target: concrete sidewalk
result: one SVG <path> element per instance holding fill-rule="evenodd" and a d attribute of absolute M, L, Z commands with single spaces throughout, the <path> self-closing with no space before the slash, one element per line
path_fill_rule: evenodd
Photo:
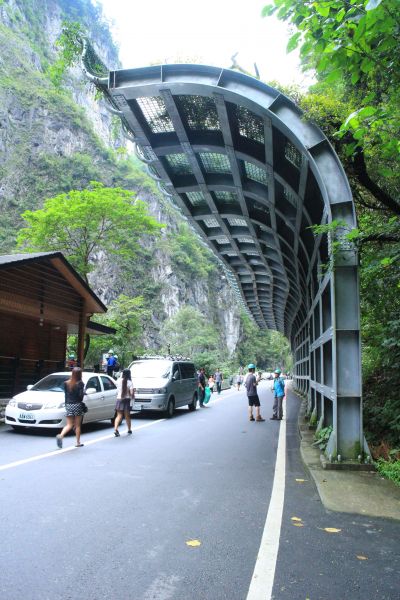
<path fill-rule="evenodd" d="M 381 517 L 400 520 L 400 488 L 390 481 L 384 478 L 377 471 L 333 470 L 324 469 L 320 457 L 320 450 L 312 445 L 314 438 L 314 431 L 308 429 L 308 423 L 305 418 L 305 403 L 303 403 L 299 413 L 298 425 L 301 438 L 300 451 L 302 459 L 314 481 L 323 504 L 328 510 L 363 515 L 373 517 Z"/>

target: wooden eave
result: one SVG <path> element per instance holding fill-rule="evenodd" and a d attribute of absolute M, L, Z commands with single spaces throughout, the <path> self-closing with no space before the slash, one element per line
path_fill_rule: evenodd
<path fill-rule="evenodd" d="M 5 311 L 35 318 L 43 317 L 47 321 L 65 324 L 78 323 L 83 311 L 87 317 L 95 313 L 103 313 L 107 310 L 105 306 L 73 268 L 69 264 L 61 253 L 44 253 L 40 255 L 17 255 L 17 260 L 10 256 L 10 262 L 0 262 L 0 308 Z"/>

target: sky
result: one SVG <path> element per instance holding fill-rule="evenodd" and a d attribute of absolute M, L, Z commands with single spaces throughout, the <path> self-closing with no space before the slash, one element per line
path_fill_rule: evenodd
<path fill-rule="evenodd" d="M 190 59 L 194 62 L 226 68 L 231 68 L 232 56 L 237 53 L 236 61 L 242 67 L 254 75 L 254 63 L 256 63 L 262 80 L 267 82 L 276 81 L 286 85 L 295 83 L 305 87 L 310 83 L 310 77 L 303 74 L 299 66 L 298 52 L 286 54 L 286 45 L 290 35 L 287 24 L 280 22 L 274 17 L 261 18 L 261 10 L 268 0 L 195 0 L 96 0 L 102 5 L 104 15 L 110 23 L 114 40 L 119 48 L 123 68 L 143 67 L 152 64 L 186 62 Z"/>

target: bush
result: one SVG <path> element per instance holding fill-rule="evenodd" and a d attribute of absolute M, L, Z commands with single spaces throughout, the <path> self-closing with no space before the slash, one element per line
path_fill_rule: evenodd
<path fill-rule="evenodd" d="M 378 472 L 388 479 L 392 481 L 397 485 L 400 486 L 400 460 L 392 461 L 386 461 L 382 459 L 379 459 L 376 464 Z"/>

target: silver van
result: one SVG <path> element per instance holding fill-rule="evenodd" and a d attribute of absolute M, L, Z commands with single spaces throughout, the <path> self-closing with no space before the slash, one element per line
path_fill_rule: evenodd
<path fill-rule="evenodd" d="M 166 357 L 147 357 L 136 360 L 129 365 L 135 390 L 135 400 L 132 404 L 133 411 L 143 411 L 147 410 L 164 412 L 167 417 L 172 417 L 176 408 L 187 405 L 190 411 L 196 410 L 198 385 L 197 380 L 197 374 L 193 363 L 187 360 L 183 360 Z"/>

